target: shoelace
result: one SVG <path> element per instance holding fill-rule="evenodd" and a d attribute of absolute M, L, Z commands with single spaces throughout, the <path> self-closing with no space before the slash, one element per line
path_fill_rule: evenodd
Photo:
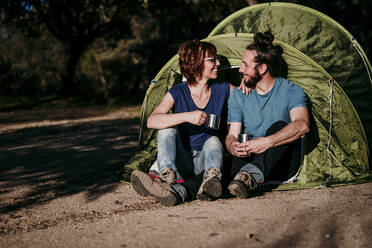
<path fill-rule="evenodd" d="M 255 186 L 255 182 L 251 175 L 247 172 L 243 172 L 239 173 L 239 175 L 237 179 L 242 181 L 246 184 L 252 188 L 256 187 Z"/>
<path fill-rule="evenodd" d="M 207 170 L 204 176 L 204 178 L 213 177 L 215 176 L 216 177 L 220 179 L 221 179 L 222 175 L 219 169 L 215 168 L 211 168 Z"/>
<path fill-rule="evenodd" d="M 161 176 L 162 180 L 166 180 L 164 181 L 170 180 L 174 180 L 175 178 L 175 173 L 174 175 L 173 171 L 166 169 L 162 171 L 161 172 Z"/>

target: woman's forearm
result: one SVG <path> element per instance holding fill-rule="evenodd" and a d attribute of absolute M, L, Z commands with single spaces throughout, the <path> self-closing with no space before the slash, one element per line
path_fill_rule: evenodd
<path fill-rule="evenodd" d="M 188 111 L 183 113 L 170 114 L 156 113 L 151 114 L 147 121 L 147 126 L 148 128 L 159 129 L 163 129 L 175 126 L 182 123 L 187 122 Z"/>

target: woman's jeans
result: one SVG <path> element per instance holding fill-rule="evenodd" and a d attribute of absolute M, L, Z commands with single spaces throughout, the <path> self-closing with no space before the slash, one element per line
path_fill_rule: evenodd
<path fill-rule="evenodd" d="M 158 131 L 158 154 L 157 159 L 150 169 L 150 170 L 154 170 L 159 172 L 164 169 L 167 168 L 171 169 L 177 172 L 177 180 L 187 179 L 195 175 L 197 175 L 211 168 L 217 168 L 221 169 L 223 164 L 223 147 L 218 137 L 212 136 L 208 139 L 206 141 L 200 151 L 196 150 L 189 151 L 185 150 L 182 144 L 181 138 L 176 127 L 164 129 Z"/>

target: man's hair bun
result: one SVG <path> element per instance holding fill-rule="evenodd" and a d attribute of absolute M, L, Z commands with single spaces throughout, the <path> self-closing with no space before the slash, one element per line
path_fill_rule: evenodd
<path fill-rule="evenodd" d="M 269 73 L 274 77 L 281 76 L 286 77 L 288 70 L 287 64 L 282 57 L 283 52 L 283 48 L 279 45 L 274 45 L 273 43 L 274 39 L 274 35 L 272 33 L 270 29 L 263 33 L 259 32 L 254 35 L 254 42 L 247 46 L 247 50 L 254 50 L 257 52 L 257 56 L 255 57 L 255 61 L 257 65 L 266 64 L 268 68 Z"/>
<path fill-rule="evenodd" d="M 254 41 L 255 43 L 263 48 L 265 47 L 268 49 L 272 48 L 273 46 L 274 35 L 272 34 L 270 30 L 267 31 L 263 33 L 259 32 L 255 34 L 254 39 Z"/>

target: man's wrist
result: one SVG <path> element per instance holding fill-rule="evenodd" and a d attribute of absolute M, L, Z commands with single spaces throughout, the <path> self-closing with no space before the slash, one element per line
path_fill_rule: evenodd
<path fill-rule="evenodd" d="M 275 146 L 275 142 L 273 137 L 272 136 L 269 136 L 265 137 L 267 141 L 268 147 L 269 148 L 271 148 Z"/>
<path fill-rule="evenodd" d="M 233 152 L 233 144 L 231 144 L 230 149 L 230 153 L 234 156 L 235 156 Z"/>

